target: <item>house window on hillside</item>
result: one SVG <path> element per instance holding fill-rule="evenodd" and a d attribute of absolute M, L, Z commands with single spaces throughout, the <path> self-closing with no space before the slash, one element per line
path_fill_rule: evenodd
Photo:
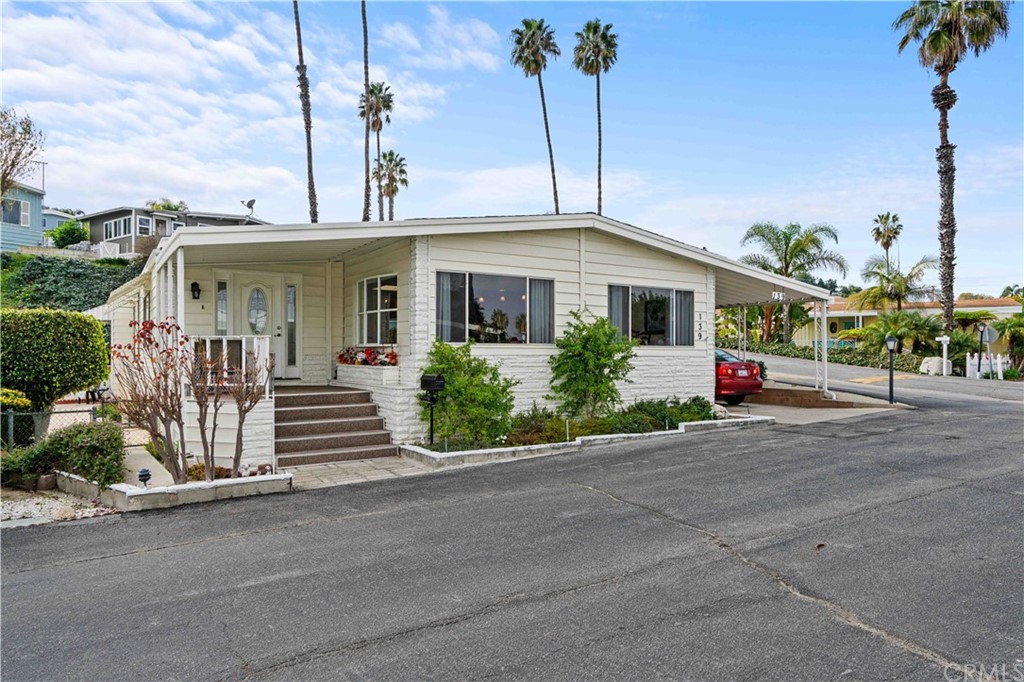
<path fill-rule="evenodd" d="M 141 236 L 149 236 L 152 232 L 152 218 L 148 217 L 140 216 L 137 219 L 137 234 Z"/>
<path fill-rule="evenodd" d="M 554 343 L 554 280 L 487 274 L 438 272 L 436 300 L 437 310 L 437 335 L 441 340 L 454 343 L 463 343 L 469 338 L 481 343 Z"/>
<path fill-rule="evenodd" d="M 694 346 L 694 295 L 692 291 L 675 290 L 651 287 L 610 285 L 609 290 L 609 321 L 619 329 L 620 333 L 638 341 L 642 345 L 671 346 Z"/>
<path fill-rule="evenodd" d="M 131 216 L 104 222 L 104 239 L 108 240 L 131 235 Z"/>
<path fill-rule="evenodd" d="M 4 223 L 28 227 L 30 225 L 29 204 L 27 201 L 8 199 L 2 201 L 2 222 Z"/>
<path fill-rule="evenodd" d="M 387 275 L 361 280 L 357 286 L 357 344 L 397 344 L 398 320 L 398 275 Z"/>

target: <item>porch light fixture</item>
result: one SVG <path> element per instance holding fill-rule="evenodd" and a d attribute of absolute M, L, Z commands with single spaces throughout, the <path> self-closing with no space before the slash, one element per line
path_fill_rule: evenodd
<path fill-rule="evenodd" d="M 894 405 L 894 355 L 898 341 L 897 337 L 889 333 L 885 339 L 885 344 L 889 354 L 889 403 Z"/>
<path fill-rule="evenodd" d="M 201 293 L 201 288 L 198 282 L 192 281 L 190 288 L 193 301 L 194 300 L 199 300 Z"/>

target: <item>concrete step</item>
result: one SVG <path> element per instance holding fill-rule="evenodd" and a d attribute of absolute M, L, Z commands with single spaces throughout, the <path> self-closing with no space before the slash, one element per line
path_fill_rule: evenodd
<path fill-rule="evenodd" d="M 389 445 L 392 437 L 388 431 L 380 430 L 370 430 L 350 433 L 280 437 L 275 439 L 276 452 L 281 455 L 319 450 L 334 450 L 353 447 L 379 445 Z"/>
<path fill-rule="evenodd" d="M 303 465 L 387 457 L 396 457 L 398 453 L 396 445 L 376 445 L 308 451 L 290 454 L 280 454 L 277 459 L 279 468 L 286 468 Z"/>
<path fill-rule="evenodd" d="M 275 393 L 275 407 L 287 408 L 292 407 L 340 405 L 347 404 L 366 404 L 372 402 L 370 391 L 355 389 L 333 389 L 324 386 L 321 390 L 293 391 Z"/>
<path fill-rule="evenodd" d="M 384 430 L 384 418 L 377 416 L 368 417 L 352 417 L 337 419 L 326 419 L 294 421 L 275 424 L 275 437 L 280 438 L 296 436 L 307 436 Z"/>
<path fill-rule="evenodd" d="M 328 419 L 343 419 L 357 417 L 372 417 L 378 414 L 377 406 L 373 403 L 355 403 L 353 404 L 325 405 L 287 407 L 275 406 L 275 422 L 279 424 L 289 422 Z"/>

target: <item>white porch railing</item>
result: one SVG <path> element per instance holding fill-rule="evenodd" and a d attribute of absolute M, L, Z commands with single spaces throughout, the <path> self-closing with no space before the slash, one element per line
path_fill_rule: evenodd
<path fill-rule="evenodd" d="M 226 366 L 230 369 L 236 369 L 242 372 L 246 370 L 250 352 L 254 353 L 256 362 L 265 364 L 270 357 L 270 336 L 204 336 L 193 338 L 197 349 L 201 348 L 205 351 L 206 357 L 212 359 L 220 357 L 225 357 Z M 268 397 L 273 395 L 274 384 L 273 379 L 273 371 L 267 372 L 266 393 Z"/>

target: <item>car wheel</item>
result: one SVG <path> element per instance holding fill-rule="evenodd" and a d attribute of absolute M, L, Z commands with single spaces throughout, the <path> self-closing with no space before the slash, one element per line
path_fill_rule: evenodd
<path fill-rule="evenodd" d="M 728 396 L 724 396 L 724 400 L 727 405 L 734 406 L 741 404 L 745 396 L 741 395 L 730 395 Z"/>

